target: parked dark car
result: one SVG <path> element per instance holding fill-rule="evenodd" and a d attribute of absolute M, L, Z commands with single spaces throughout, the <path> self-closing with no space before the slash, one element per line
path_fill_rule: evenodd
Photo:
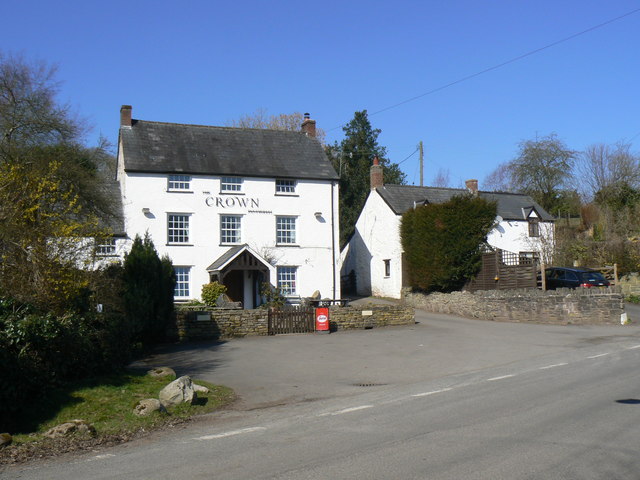
<path fill-rule="evenodd" d="M 585 268 L 574 268 L 550 267 L 545 269 L 546 283 L 547 290 L 553 290 L 557 288 L 572 288 L 583 287 L 587 288 L 596 287 L 607 287 L 611 284 L 601 273 L 591 269 Z"/>

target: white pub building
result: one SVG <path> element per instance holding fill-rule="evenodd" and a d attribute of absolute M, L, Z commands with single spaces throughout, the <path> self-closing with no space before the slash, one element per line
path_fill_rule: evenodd
<path fill-rule="evenodd" d="M 261 288 L 265 281 L 277 287 L 288 297 L 297 298 L 311 296 L 317 289 L 324 298 L 339 298 L 338 176 L 315 137 L 315 122 L 306 115 L 300 132 L 174 124 L 132 119 L 132 106 L 121 106 L 117 177 L 121 191 L 125 233 L 129 242 L 137 235 L 143 236 L 148 232 L 159 254 L 167 254 L 173 262 L 177 279 L 175 301 L 198 299 L 203 285 L 215 280 L 227 286 L 227 295 L 247 308 L 254 308 L 262 303 Z"/>

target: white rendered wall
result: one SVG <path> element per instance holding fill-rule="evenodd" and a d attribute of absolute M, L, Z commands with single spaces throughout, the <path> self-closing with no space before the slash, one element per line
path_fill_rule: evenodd
<path fill-rule="evenodd" d="M 400 298 L 402 285 L 402 271 L 401 260 L 402 252 L 399 227 L 401 217 L 395 215 L 377 192 L 371 191 L 356 224 L 356 231 L 350 242 L 348 253 L 342 272 L 345 276 L 351 269 L 355 270 L 358 294 Z M 390 260 L 390 275 L 385 277 L 385 265 L 384 260 Z"/>
<path fill-rule="evenodd" d="M 554 243 L 553 232 L 554 234 L 553 223 L 549 222 L 539 222 L 539 237 L 529 237 L 529 223 L 526 221 L 511 221 L 503 221 L 488 234 L 487 241 L 491 246 L 515 253 L 524 252 L 538 252 L 543 260 L 550 264 L 550 258 Z"/>
<path fill-rule="evenodd" d="M 192 175 L 189 192 L 167 192 L 167 174 L 124 173 L 120 170 L 125 226 L 125 230 L 130 238 L 149 232 L 159 254 L 168 254 L 174 265 L 190 267 L 190 298 L 199 298 L 202 286 L 210 281 L 206 268 L 233 246 L 220 244 L 220 215 L 242 215 L 241 244 L 245 243 L 275 266 L 297 266 L 297 294 L 306 297 L 318 289 L 323 297 L 333 298 L 335 286 L 339 298 L 338 219 L 338 187 L 329 181 L 301 180 L 297 182 L 295 195 L 275 194 L 275 178 L 243 178 L 242 193 L 220 193 L 220 177 Z M 189 214 L 189 243 L 185 245 L 167 244 L 167 217 L 168 213 Z M 296 216 L 296 246 L 276 246 L 276 216 Z M 275 275 L 269 280 L 276 285 Z M 149 213 L 142 213 L 145 208 L 149 209 Z"/>

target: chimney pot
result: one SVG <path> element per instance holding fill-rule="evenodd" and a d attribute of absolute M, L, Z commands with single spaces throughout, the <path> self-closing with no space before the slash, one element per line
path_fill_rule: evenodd
<path fill-rule="evenodd" d="M 373 163 L 370 169 L 370 185 L 371 191 L 379 187 L 383 187 L 384 183 L 383 182 L 383 168 L 381 164 L 380 166 L 379 160 L 376 155 L 373 160 Z"/>
<path fill-rule="evenodd" d="M 121 106 L 120 115 L 120 126 L 129 127 L 133 126 L 132 125 L 132 106 L 130 105 L 123 105 Z"/>
<path fill-rule="evenodd" d="M 316 138 L 316 121 L 311 119 L 309 113 L 304 113 L 304 120 L 301 126 L 301 132 L 307 136 L 312 138 Z"/>

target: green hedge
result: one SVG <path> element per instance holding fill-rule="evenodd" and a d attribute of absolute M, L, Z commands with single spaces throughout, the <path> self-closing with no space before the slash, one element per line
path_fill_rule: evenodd
<path fill-rule="evenodd" d="M 401 222 L 401 239 L 406 261 L 410 285 L 418 290 L 448 292 L 460 289 L 470 279 L 475 275 L 480 267 L 481 256 L 480 248 L 494 224 L 497 210 L 496 204 L 471 195 L 455 196 L 450 201 L 440 204 L 430 204 L 406 211 Z"/>

